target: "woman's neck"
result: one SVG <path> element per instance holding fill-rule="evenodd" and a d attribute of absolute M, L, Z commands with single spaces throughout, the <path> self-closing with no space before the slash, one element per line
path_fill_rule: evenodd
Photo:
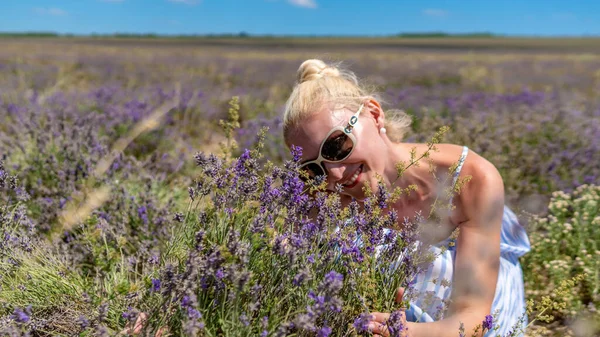
<path fill-rule="evenodd" d="M 411 215 L 405 214 L 410 217 L 415 216 L 414 212 L 420 209 L 423 211 L 428 210 L 429 202 L 435 192 L 435 187 L 427 165 L 422 158 L 418 165 L 410 164 L 412 159 L 410 154 L 412 147 L 410 144 L 397 143 L 390 146 L 389 160 L 384 173 L 384 180 L 389 191 L 399 188 L 406 190 L 410 187 L 417 187 L 408 194 L 403 194 L 402 196 L 394 206 L 397 210 L 406 213 L 406 211 L 413 212 Z M 398 163 L 403 163 L 406 168 L 399 177 L 397 167 Z"/>
<path fill-rule="evenodd" d="M 411 151 L 414 145 L 415 144 L 394 143 L 390 147 L 388 158 L 384 172 L 384 180 L 389 189 L 397 187 L 405 188 L 412 184 L 429 186 L 431 179 L 428 168 L 425 164 L 426 159 L 421 159 L 418 164 L 411 163 L 412 160 L 416 160 L 421 154 L 417 152 L 417 158 L 411 158 Z M 405 169 L 400 177 L 398 174 L 398 164 L 402 163 Z"/>

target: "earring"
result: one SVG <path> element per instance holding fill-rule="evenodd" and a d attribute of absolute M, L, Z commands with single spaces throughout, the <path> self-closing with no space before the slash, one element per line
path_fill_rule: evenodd
<path fill-rule="evenodd" d="M 387 131 L 385 127 L 381 127 L 379 131 L 380 131 L 381 134 L 386 134 Z"/>

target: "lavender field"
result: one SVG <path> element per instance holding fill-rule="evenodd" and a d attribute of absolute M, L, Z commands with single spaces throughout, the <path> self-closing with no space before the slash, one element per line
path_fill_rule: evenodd
<path fill-rule="evenodd" d="M 557 336 L 591 336 L 600 332 L 600 136 L 600 52 L 578 47 L 515 45 L 509 48 L 430 47 L 321 43 L 317 45 L 194 43 L 68 39 L 0 39 L 0 250 L 0 329 L 2 335 L 61 336 L 114 335 L 146 316 L 145 334 L 219 336 L 294 336 L 361 335 L 359 316 L 368 308 L 391 311 L 394 302 L 387 289 L 407 281 L 417 263 L 407 260 L 404 277 L 389 279 L 373 274 L 370 289 L 350 269 L 369 275 L 369 247 L 349 247 L 344 267 L 332 267 L 332 251 L 316 253 L 312 250 L 325 245 L 322 236 L 349 214 L 335 208 L 339 201 L 312 203 L 301 196 L 302 183 L 294 173 L 294 156 L 284 147 L 281 132 L 283 106 L 293 86 L 297 67 L 309 57 L 340 61 L 377 89 L 385 100 L 382 107 L 403 109 L 415 118 L 406 142 L 427 142 L 441 126 L 451 127 L 441 142 L 465 145 L 493 162 L 504 178 L 507 202 L 528 230 L 533 249 L 522 260 L 528 299 L 535 301 L 529 316 L 528 335 Z M 309 230 L 304 219 L 290 216 L 292 210 L 302 214 L 312 207 L 325 209 L 318 225 Z M 284 222 L 297 224 L 304 236 L 286 232 Z M 348 238 L 336 236 L 337 243 L 345 247 Z M 259 131 L 269 128 L 261 139 Z M 579 275 L 575 282 L 561 285 Z"/>

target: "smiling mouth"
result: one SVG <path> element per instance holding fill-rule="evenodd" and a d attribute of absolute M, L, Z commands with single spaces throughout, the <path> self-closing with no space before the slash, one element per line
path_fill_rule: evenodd
<path fill-rule="evenodd" d="M 343 182 L 342 186 L 350 188 L 354 187 L 359 181 L 360 174 L 361 174 L 363 169 L 363 165 L 360 165 L 356 172 L 344 183 Z"/>

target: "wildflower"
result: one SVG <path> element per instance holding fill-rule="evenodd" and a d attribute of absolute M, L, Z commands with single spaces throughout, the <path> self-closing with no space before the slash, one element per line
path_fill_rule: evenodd
<path fill-rule="evenodd" d="M 110 335 L 108 331 L 107 327 L 102 324 L 98 324 L 100 325 L 97 325 L 95 331 L 94 336 L 105 337 L 109 337 Z"/>
<path fill-rule="evenodd" d="M 294 277 L 294 278 L 292 282 L 295 286 L 300 286 L 310 279 L 310 270 L 306 268 L 302 270 Z"/>
<path fill-rule="evenodd" d="M 82 330 L 84 330 L 91 325 L 89 321 L 85 316 L 81 315 L 80 315 L 77 320 L 77 322 L 79 326 Z"/>
<path fill-rule="evenodd" d="M 327 337 L 331 334 L 332 330 L 330 327 L 325 326 L 320 329 L 317 334 L 318 337 Z"/>
<path fill-rule="evenodd" d="M 152 292 L 156 292 L 160 291 L 161 285 L 161 281 L 158 279 L 152 279 Z"/>
<path fill-rule="evenodd" d="M 16 189 L 17 199 L 18 200 L 22 202 L 26 202 L 29 201 L 31 197 L 30 196 L 23 188 L 19 187 Z"/>
<path fill-rule="evenodd" d="M 390 336 L 394 337 L 398 336 L 402 336 L 402 331 L 406 329 L 402 322 L 404 321 L 402 311 L 397 310 L 391 313 L 386 323 Z"/>
<path fill-rule="evenodd" d="M 195 308 L 197 305 L 197 300 L 195 295 L 193 294 L 188 294 L 183 297 L 181 301 L 181 307 L 186 310 L 188 319 L 191 320 L 200 322 L 202 318 L 202 314 Z"/>
<path fill-rule="evenodd" d="M 108 313 L 108 303 L 103 303 L 99 306 L 98 310 L 98 314 L 97 321 L 101 323 L 105 321 L 107 317 Z"/>
<path fill-rule="evenodd" d="M 148 258 L 148 263 L 152 265 L 158 265 L 159 261 L 159 258 L 155 253 Z"/>
<path fill-rule="evenodd" d="M 491 330 L 493 327 L 493 319 L 492 315 L 487 315 L 482 323 L 483 328 L 489 330 Z"/>
<path fill-rule="evenodd" d="M 248 326 L 250 325 L 250 322 L 247 316 L 245 315 L 247 314 L 242 314 L 240 317 L 240 321 L 243 325 L 247 327 Z"/>
<path fill-rule="evenodd" d="M 202 244 L 205 234 L 206 233 L 202 230 L 200 230 L 196 232 L 195 237 L 195 249 L 198 251 L 202 249 Z"/>
<path fill-rule="evenodd" d="M 148 220 L 147 207 L 145 206 L 139 206 L 137 210 L 139 218 L 142 219 L 142 220 L 144 224 L 148 224 Z"/>
<path fill-rule="evenodd" d="M 268 323 L 269 321 L 268 316 L 263 316 L 263 317 L 261 320 L 261 329 L 263 330 L 261 334 L 261 337 L 266 337 L 268 334 Z"/>
<path fill-rule="evenodd" d="M 182 222 L 184 221 L 185 217 L 182 213 L 178 212 L 176 214 L 175 212 L 174 220 L 181 223 Z"/>
<path fill-rule="evenodd" d="M 369 321 L 374 317 L 369 314 L 365 313 L 361 313 L 358 318 L 356 318 L 353 324 L 354 328 L 356 329 L 358 333 L 363 333 L 368 332 Z"/>
<path fill-rule="evenodd" d="M 293 159 L 291 159 L 295 162 L 299 162 L 301 158 L 303 151 L 301 147 L 292 145 L 291 148 L 290 148 Z"/>
<path fill-rule="evenodd" d="M 22 323 L 21 324 L 29 322 L 30 318 L 32 314 L 31 309 L 31 304 L 24 309 L 25 310 L 18 308 L 15 309 L 11 318 L 18 323 Z"/>
<path fill-rule="evenodd" d="M 389 194 L 385 186 L 382 182 L 378 182 L 378 189 L 376 194 L 376 198 L 379 208 L 383 209 L 387 208 L 387 203 L 389 196 Z"/>
<path fill-rule="evenodd" d="M 128 321 L 131 322 L 135 321 L 139 313 L 138 311 L 129 306 L 127 311 L 123 312 L 122 315 L 123 318 Z"/>
<path fill-rule="evenodd" d="M 342 288 L 343 284 L 343 275 L 340 274 L 334 271 L 332 271 L 325 275 L 324 281 L 319 285 L 319 290 L 325 293 L 330 294 L 336 293 Z"/>

